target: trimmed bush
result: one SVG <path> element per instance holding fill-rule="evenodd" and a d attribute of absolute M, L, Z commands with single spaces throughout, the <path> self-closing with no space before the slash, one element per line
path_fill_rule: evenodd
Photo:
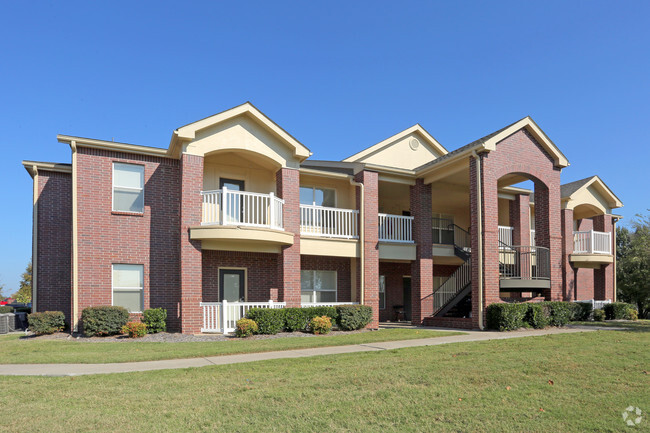
<path fill-rule="evenodd" d="M 372 309 L 370 306 L 362 305 L 351 305 L 347 306 L 336 306 L 337 319 L 338 327 L 342 330 L 346 331 L 351 330 L 357 330 L 362 328 L 369 324 L 372 320 Z"/>
<path fill-rule="evenodd" d="M 147 333 L 157 333 L 166 331 L 166 323 L 167 313 L 166 309 L 160 308 L 155 308 L 153 309 L 148 309 L 143 312 L 143 317 L 142 321 L 146 326 Z"/>
<path fill-rule="evenodd" d="M 548 326 L 550 321 L 550 310 L 548 306 L 543 303 L 529 303 L 525 318 L 524 319 L 524 323 L 529 325 L 536 329 L 540 329 L 544 328 Z"/>
<path fill-rule="evenodd" d="M 65 317 L 63 312 L 57 311 L 46 311 L 44 312 L 39 312 L 28 315 L 29 330 L 38 335 L 49 334 L 63 330 L 65 326 Z"/>
<path fill-rule="evenodd" d="M 0 314 L 12 313 L 14 312 L 14 308 L 10 306 L 2 305 L 4 306 L 0 306 Z"/>
<path fill-rule="evenodd" d="M 606 314 L 604 310 L 600 309 L 597 309 L 593 311 L 593 317 L 594 321 L 601 322 L 605 321 Z"/>
<path fill-rule="evenodd" d="M 519 329 L 524 326 L 524 319 L 528 311 L 528 304 L 520 303 L 500 303 L 488 305 L 486 313 L 487 327 L 501 331 L 507 331 Z"/>
<path fill-rule="evenodd" d="M 586 321 L 590 320 L 593 311 L 593 307 L 591 303 L 585 302 L 574 302 L 569 304 L 572 306 L 573 312 L 572 316 L 571 321 Z"/>
<path fill-rule="evenodd" d="M 312 318 L 309 324 L 311 331 L 315 334 L 326 334 L 330 332 L 332 328 L 332 323 L 331 319 L 327 316 L 323 316 L 317 317 Z"/>
<path fill-rule="evenodd" d="M 129 338 L 140 338 L 145 336 L 147 332 L 147 325 L 141 322 L 137 322 L 133 321 L 128 323 L 122 327 L 122 333 L 128 334 Z"/>
<path fill-rule="evenodd" d="M 564 326 L 569 323 L 573 315 L 573 308 L 570 302 L 565 302 L 558 301 L 554 302 L 547 302 L 543 303 L 549 307 L 550 311 L 550 319 L 549 324 L 552 326 Z"/>
<path fill-rule="evenodd" d="M 307 329 L 309 321 L 309 317 L 306 310 L 309 310 L 306 308 L 284 308 L 285 317 L 284 329 L 288 332 L 302 331 Z"/>
<path fill-rule="evenodd" d="M 607 320 L 613 320 L 628 319 L 629 321 L 630 315 L 630 310 L 635 310 L 634 306 L 630 304 L 622 302 L 613 302 L 615 303 L 606 304 L 603 308 L 605 312 Z"/>
<path fill-rule="evenodd" d="M 85 335 L 90 337 L 95 336 L 113 335 L 121 333 L 123 326 L 127 324 L 129 317 L 129 312 L 125 308 L 116 306 L 101 306 L 99 307 L 90 307 L 83 309 L 81 318 L 83 326 L 83 331 Z"/>
<path fill-rule="evenodd" d="M 627 319 L 630 320 L 634 321 L 638 320 L 638 311 L 635 309 L 631 309 L 628 311 L 628 315 Z"/>
<path fill-rule="evenodd" d="M 236 328 L 235 333 L 236 337 L 244 338 L 252 335 L 258 332 L 258 326 L 256 322 L 250 319 L 243 318 L 236 321 Z"/>
<path fill-rule="evenodd" d="M 253 308 L 247 312 L 246 317 L 247 318 L 255 321 L 258 327 L 258 333 L 261 334 L 273 335 L 279 333 L 284 328 L 285 322 L 285 314 L 284 309 Z"/>

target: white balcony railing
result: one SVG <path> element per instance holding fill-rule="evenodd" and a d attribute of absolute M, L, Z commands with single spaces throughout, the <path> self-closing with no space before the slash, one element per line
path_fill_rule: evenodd
<path fill-rule="evenodd" d="M 284 200 L 277 197 L 272 193 L 265 194 L 241 191 L 232 191 L 224 187 L 222 190 L 206 191 L 201 192 L 203 200 L 202 217 L 202 225 L 231 225 L 261 227 L 283 230 L 283 210 Z"/>
<path fill-rule="evenodd" d="M 498 225 L 498 232 L 499 248 L 505 248 L 513 245 L 513 237 L 514 227 L 506 226 L 502 226 Z"/>
<path fill-rule="evenodd" d="M 264 302 L 229 302 L 225 301 L 219 302 L 201 302 L 200 305 L 203 311 L 203 325 L 200 332 L 210 332 L 229 333 L 235 330 L 237 320 L 242 319 L 251 308 L 269 308 L 274 309 L 281 308 L 285 308 L 286 302 L 276 302 L 272 301 Z"/>
<path fill-rule="evenodd" d="M 384 242 L 390 242 L 413 243 L 412 227 L 414 218 L 411 216 L 404 216 L 380 213 L 378 215 L 379 221 L 379 241 Z"/>
<path fill-rule="evenodd" d="M 574 253 L 603 254 L 612 254 L 612 250 L 611 233 L 595 231 L 591 230 L 592 231 L 574 231 Z"/>
<path fill-rule="evenodd" d="M 358 221 L 359 211 L 357 210 L 335 208 L 312 205 L 306 205 L 300 204 L 300 215 L 301 235 L 315 236 L 332 238 L 353 239 L 358 238 Z"/>

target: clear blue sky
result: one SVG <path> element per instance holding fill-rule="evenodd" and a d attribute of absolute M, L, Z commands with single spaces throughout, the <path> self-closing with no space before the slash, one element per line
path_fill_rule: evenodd
<path fill-rule="evenodd" d="M 340 159 L 419 122 L 450 151 L 530 114 L 567 156 L 572 165 L 562 172 L 563 183 L 599 174 L 626 205 L 619 211 L 627 220 L 650 207 L 647 129 L 650 119 L 650 2 L 555 1 L 531 2 L 481 1 L 438 2 L 326 1 L 202 2 L 80 2 L 1 2 L 0 113 L 3 153 L 0 163 L 2 190 L 0 281 L 6 283 L 5 295 L 14 291 L 31 253 L 31 179 L 19 163 L 24 159 L 70 162 L 70 148 L 55 141 L 59 133 L 167 148 L 172 129 L 249 100 L 312 150 L 317 159 Z"/>

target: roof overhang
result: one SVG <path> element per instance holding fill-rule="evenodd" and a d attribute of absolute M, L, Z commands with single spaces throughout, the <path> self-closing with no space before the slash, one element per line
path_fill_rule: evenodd
<path fill-rule="evenodd" d="M 24 160 L 22 164 L 25 168 L 32 178 L 40 171 L 45 171 L 67 173 L 72 173 L 72 169 L 71 164 L 49 162 L 45 162 Z"/>
<path fill-rule="evenodd" d="M 619 208 L 623 206 L 622 202 L 602 180 L 599 176 L 595 175 L 590 180 L 575 191 L 571 195 L 567 197 L 562 197 L 562 201 L 570 201 L 572 197 L 578 195 L 580 192 L 592 187 L 596 190 L 607 203 L 610 208 Z"/>
<path fill-rule="evenodd" d="M 172 155 L 169 149 L 158 148 L 125 143 L 72 136 L 58 134 L 57 137 L 58 142 L 71 145 L 73 143 L 77 146 L 81 146 L 91 148 L 107 150 L 125 152 L 150 156 L 153 156 L 169 158 L 177 158 L 177 156 L 172 156 Z"/>

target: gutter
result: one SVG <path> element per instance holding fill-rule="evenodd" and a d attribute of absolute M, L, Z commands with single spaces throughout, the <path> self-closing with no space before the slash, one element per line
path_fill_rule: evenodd
<path fill-rule="evenodd" d="M 351 185 L 360 187 L 360 207 L 359 212 L 360 222 L 359 227 L 360 235 L 359 233 L 360 251 L 360 304 L 364 306 L 365 296 L 365 253 L 365 230 L 364 218 L 365 214 L 364 191 L 364 184 L 360 182 L 354 181 L 351 177 L 349 181 Z"/>
<path fill-rule="evenodd" d="M 474 149 L 470 155 L 476 160 L 477 194 L 477 199 L 478 203 L 477 216 L 478 222 L 477 226 L 478 246 L 477 256 L 478 272 L 478 315 L 479 329 L 484 330 L 483 321 L 483 260 L 482 253 L 483 245 L 482 238 L 483 234 L 482 207 L 481 171 L 481 160 Z"/>

